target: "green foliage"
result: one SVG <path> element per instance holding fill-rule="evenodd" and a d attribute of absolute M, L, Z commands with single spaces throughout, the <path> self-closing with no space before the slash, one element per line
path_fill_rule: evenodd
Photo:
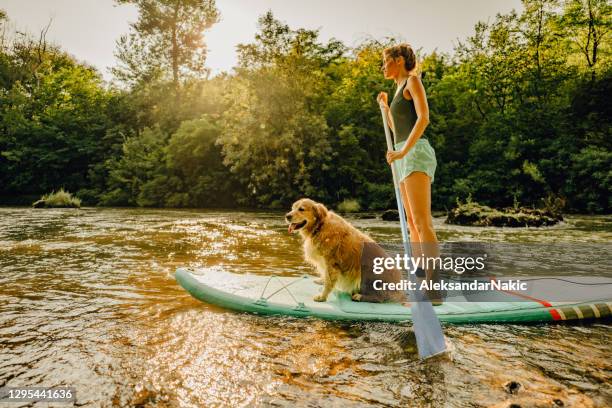
<path fill-rule="evenodd" d="M 554 194 L 550 194 L 542 199 L 542 208 L 546 211 L 552 214 L 562 214 L 562 210 L 563 210 L 566 204 L 566 200 L 564 197 L 556 196 Z M 518 203 L 516 207 L 518 208 Z"/>
<path fill-rule="evenodd" d="M 109 170 L 108 183 L 108 191 L 101 196 L 100 204 L 114 206 L 140 205 L 145 206 L 162 206 L 165 199 L 164 189 L 159 180 L 167 176 L 166 172 L 164 152 L 165 141 L 166 137 L 159 128 L 147 128 L 139 134 L 128 138 L 123 144 L 121 157 L 115 158 L 110 158 L 106 165 Z"/>
<path fill-rule="evenodd" d="M 211 207 L 233 206 L 233 192 L 236 188 L 227 167 L 222 164 L 221 148 L 216 143 L 219 133 L 219 128 L 206 117 L 200 119 L 183 122 L 178 130 L 171 136 L 166 151 L 166 159 L 169 170 L 182 184 L 182 188 L 167 199 L 167 206 Z"/>
<path fill-rule="evenodd" d="M 608 212 L 612 205 L 612 196 L 610 193 L 612 190 L 612 152 L 608 149 L 600 147 L 590 146 L 582 149 L 577 153 L 571 156 L 570 178 L 563 192 L 567 197 L 572 197 L 572 201 L 578 210 L 593 213 Z"/>
<path fill-rule="evenodd" d="M 260 30 L 256 43 L 239 47 L 240 55 L 240 75 L 230 80 L 228 95 L 229 107 L 222 117 L 219 141 L 221 145 L 225 163 L 236 177 L 246 194 L 238 200 L 242 204 L 265 206 L 275 202 L 277 207 L 287 205 L 302 195 L 324 200 L 328 197 L 325 174 L 331 167 L 332 153 L 327 122 L 323 114 L 324 98 L 329 86 L 324 69 L 338 56 L 335 41 L 325 45 L 316 42 L 317 32 L 303 30 L 293 31 L 274 20 L 269 13 L 260 19 Z"/>
<path fill-rule="evenodd" d="M 209 79 L 205 66 L 206 48 L 203 33 L 219 19 L 214 0 L 117 0 L 137 5 L 140 14 L 130 33 L 119 41 L 116 52 L 122 64 L 113 71 L 127 89 L 105 88 L 98 73 L 44 41 L 44 30 L 38 40 L 27 37 L 2 42 L 0 53 L 0 195 L 39 194 L 65 186 L 89 204 L 187 207 L 248 206 L 283 209 L 298 197 L 307 196 L 333 206 L 348 206 L 353 200 L 369 211 L 395 207 L 390 168 L 385 160 L 386 145 L 376 95 L 381 91 L 393 92 L 393 86 L 380 72 L 382 50 L 395 39 L 367 40 L 350 50 L 338 40 L 321 41 L 317 30 L 295 29 L 276 19 L 270 11 L 259 18 L 259 29 L 251 43 L 238 45 L 239 62 L 233 73 Z M 475 26 L 473 35 L 461 41 L 452 55 L 435 52 L 419 56 L 432 120 L 425 133 L 435 150 L 438 163 L 436 182 L 432 187 L 432 207 L 446 209 L 469 197 L 487 206 L 559 206 L 558 197 L 569 211 L 610 213 L 611 172 L 610 111 L 609 95 L 612 91 L 609 32 L 611 7 L 605 0 L 525 0 L 523 13 L 512 12 Z"/>
<path fill-rule="evenodd" d="M 510 206 L 514 199 L 533 205 L 548 194 L 567 196 L 569 209 L 607 212 L 611 207 L 587 203 L 607 201 L 607 196 L 598 187 L 588 184 L 589 196 L 569 194 L 569 180 L 575 180 L 577 152 L 587 143 L 593 143 L 609 151 L 603 140 L 609 137 L 610 119 L 603 97 L 609 87 L 609 57 L 601 52 L 606 47 L 601 43 L 599 64 L 595 69 L 597 79 L 592 82 L 590 71 L 579 68 L 576 63 L 583 51 L 572 46 L 576 32 L 571 29 L 565 16 L 558 14 L 557 1 L 524 1 L 525 12 L 520 16 L 513 13 L 498 17 L 491 24 L 479 23 L 473 36 L 461 42 L 457 50 L 458 63 L 445 65 L 432 55 L 424 68 L 432 121 L 427 131 L 436 150 L 439 167 L 433 191 L 434 206 L 451 206 L 455 197 L 464 197 L 471 192 L 478 201 L 495 206 Z M 434 80 L 429 75 L 432 71 L 436 73 Z"/>
<path fill-rule="evenodd" d="M 228 170 L 223 164 L 219 146 L 215 144 L 218 133 L 217 127 L 204 117 L 200 119 L 183 122 L 177 131 L 168 138 L 160 128 L 146 128 L 139 134 L 128 138 L 123 144 L 121 158 L 109 160 L 106 164 L 109 173 L 107 190 L 101 197 L 101 205 L 132 205 L 156 207 L 200 207 L 233 206 L 232 190 L 234 186 Z"/>
<path fill-rule="evenodd" d="M 158 79 L 171 78 L 175 86 L 184 78 L 208 73 L 205 64 L 207 50 L 203 33 L 218 21 L 219 13 L 214 0 L 115 0 L 120 4 L 135 4 L 139 10 L 139 17 L 137 22 L 131 24 L 131 32 L 121 37 L 117 43 L 116 55 L 122 64 L 112 70 L 119 79 L 133 85 L 140 82 L 150 82 Z"/>
<path fill-rule="evenodd" d="M 396 208 L 396 201 L 394 187 L 392 183 L 372 183 L 366 182 L 365 189 L 364 201 L 367 205 L 367 210 L 383 210 Z"/>
<path fill-rule="evenodd" d="M 101 77 L 91 68 L 78 64 L 70 57 L 42 41 L 34 41 L 28 38 L 22 38 L 0 53 L 5 65 L 0 67 L 0 132 L 0 192 L 4 194 L 36 194 L 63 186 L 73 191 L 78 190 L 88 184 L 88 169 L 92 163 L 103 160 L 106 156 L 108 149 L 104 136 L 110 124 L 107 108 L 112 94 L 101 87 Z"/>
<path fill-rule="evenodd" d="M 573 48 L 574 52 L 582 54 L 579 60 L 581 65 L 586 66 L 591 72 L 591 79 L 594 80 L 597 74 L 597 68 L 605 63 L 609 64 L 609 61 L 602 61 L 601 55 L 610 52 L 610 44 L 607 38 L 610 34 L 610 29 L 612 26 L 612 6 L 608 0 L 568 0 L 564 2 L 564 12 L 558 18 L 559 26 L 564 29 L 564 38 L 569 46 Z"/>
<path fill-rule="evenodd" d="M 360 211 L 361 207 L 358 200 L 352 199 L 346 199 L 339 203 L 337 207 L 337 208 L 339 212 L 344 213 L 349 213 L 356 212 Z"/>
<path fill-rule="evenodd" d="M 358 197 L 362 203 L 369 203 L 368 207 L 386 207 L 386 199 L 369 195 L 374 185 L 389 186 L 391 173 L 385 158 L 386 144 L 379 109 L 375 99 L 380 90 L 392 91 L 387 81 L 382 77 L 380 69 L 382 57 L 382 51 L 388 43 L 370 41 L 363 44 L 353 52 L 352 56 L 339 62 L 331 71 L 337 80 L 326 102 L 326 117 L 330 127 L 330 140 L 335 164 L 330 169 L 326 183 L 331 187 L 330 198 L 335 201 L 341 201 L 346 198 Z"/>
<path fill-rule="evenodd" d="M 70 193 L 61 188 L 56 192 L 52 192 L 48 194 L 43 195 L 39 201 L 33 204 L 35 205 L 42 206 L 49 208 L 62 208 L 71 207 L 80 208 L 81 204 L 81 200 L 77 197 L 73 197 Z"/>

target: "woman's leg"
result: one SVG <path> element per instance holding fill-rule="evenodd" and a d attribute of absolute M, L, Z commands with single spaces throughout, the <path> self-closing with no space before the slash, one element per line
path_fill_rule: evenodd
<path fill-rule="evenodd" d="M 412 217 L 412 221 L 416 230 L 419 242 L 426 243 L 437 244 L 437 238 L 433 226 L 431 211 L 431 189 L 430 178 L 425 172 L 413 172 L 402 181 L 403 189 L 407 198 Z"/>
<path fill-rule="evenodd" d="M 403 204 L 405 209 L 407 225 L 409 230 L 411 250 L 413 257 L 422 252 L 420 244 L 421 241 L 419 235 L 417 228 L 414 222 L 414 218 L 411 210 L 409 198 L 406 186 L 405 187 L 404 178 L 400 183 L 400 188 L 402 199 Z"/>
<path fill-rule="evenodd" d="M 431 183 L 430 178 L 425 172 L 413 172 L 403 180 L 404 189 L 412 216 L 412 221 L 418 237 L 420 245 L 420 251 L 413 256 L 423 255 L 425 259 L 439 257 L 439 252 L 438 243 L 433 224 L 431 213 Z M 426 270 L 427 280 L 438 281 L 438 276 L 434 272 L 433 265 L 429 265 L 432 267 L 422 267 Z M 439 294 L 435 291 L 431 291 L 432 303 L 436 304 L 440 304 Z"/>

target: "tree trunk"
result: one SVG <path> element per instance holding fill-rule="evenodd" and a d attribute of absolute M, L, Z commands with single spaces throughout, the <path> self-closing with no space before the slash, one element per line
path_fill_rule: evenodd
<path fill-rule="evenodd" d="M 171 49 L 172 68 L 173 82 L 175 90 L 178 90 L 179 84 L 179 60 L 178 62 L 179 56 L 178 41 L 177 37 L 178 15 L 181 1 L 179 0 L 175 3 L 174 12 L 174 17 L 172 23 L 172 51 Z"/>

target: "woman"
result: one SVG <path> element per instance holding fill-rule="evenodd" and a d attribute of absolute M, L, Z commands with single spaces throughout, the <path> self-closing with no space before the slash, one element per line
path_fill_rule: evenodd
<path fill-rule="evenodd" d="M 425 259 L 439 256 L 436 235 L 433 226 L 431 212 L 431 188 L 437 163 L 434 150 L 423 134 L 429 122 L 429 112 L 425 91 L 420 78 L 416 73 L 416 58 L 413 50 L 409 44 L 401 44 L 385 49 L 383 53 L 383 71 L 386 79 L 393 79 L 398 86 L 389 106 L 387 92 L 381 92 L 376 99 L 385 109 L 395 142 L 395 151 L 388 151 L 386 157 L 389 164 L 398 161 L 397 167 L 401 193 L 408 225 L 413 256 L 423 255 Z M 438 293 L 430 292 L 433 304 L 441 304 Z M 433 270 L 426 267 L 427 279 L 434 279 Z"/>

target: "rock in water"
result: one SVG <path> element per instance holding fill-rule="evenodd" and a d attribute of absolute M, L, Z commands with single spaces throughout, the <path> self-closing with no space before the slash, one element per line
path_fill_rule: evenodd
<path fill-rule="evenodd" d="M 496 209 L 470 201 L 465 203 L 461 203 L 450 211 L 445 222 L 448 224 L 453 224 L 471 226 L 488 226 L 511 227 L 531 227 L 548 226 L 556 224 L 564 219 L 560 213 L 555 213 L 545 210 L 520 207 L 514 208 L 505 208 L 500 210 Z"/>
<path fill-rule="evenodd" d="M 396 210 L 390 209 L 392 210 L 386 210 L 382 215 L 382 219 L 386 221 L 399 221 L 399 212 Z"/>

